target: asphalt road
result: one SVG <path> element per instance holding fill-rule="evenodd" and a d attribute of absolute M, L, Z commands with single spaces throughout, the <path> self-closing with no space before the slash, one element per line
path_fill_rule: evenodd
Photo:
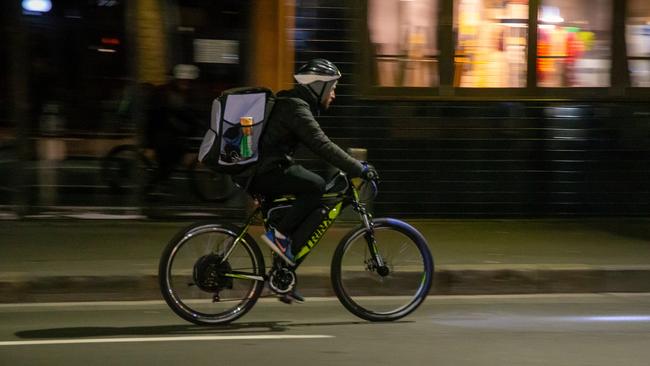
<path fill-rule="evenodd" d="M 0 365 L 297 365 L 562 365 L 647 365 L 650 358 L 650 294 L 601 294 L 595 295 L 465 296 L 430 297 L 420 309 L 402 321 L 391 323 L 369 323 L 353 317 L 333 298 L 309 298 L 307 304 L 287 306 L 271 298 L 260 302 L 251 312 L 234 324 L 222 327 L 198 327 L 178 318 L 160 302 L 16 304 L 0 304 Z"/>

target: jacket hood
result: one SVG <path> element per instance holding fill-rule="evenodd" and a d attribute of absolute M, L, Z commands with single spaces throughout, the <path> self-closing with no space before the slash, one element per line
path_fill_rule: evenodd
<path fill-rule="evenodd" d="M 277 96 L 280 97 L 299 98 L 308 103 L 308 104 L 313 115 L 319 115 L 319 103 L 315 95 L 309 91 L 306 87 L 301 85 L 297 85 L 294 89 L 288 90 L 284 90 L 277 93 Z"/>

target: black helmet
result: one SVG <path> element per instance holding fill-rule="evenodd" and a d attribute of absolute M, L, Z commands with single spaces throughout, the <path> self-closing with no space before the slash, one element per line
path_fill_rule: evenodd
<path fill-rule="evenodd" d="M 320 104 L 328 97 L 332 88 L 336 85 L 337 81 L 341 76 L 341 73 L 337 67 L 331 62 L 325 59 L 312 59 L 300 68 L 294 76 L 295 80 L 300 84 L 308 88 L 316 97 Z"/>

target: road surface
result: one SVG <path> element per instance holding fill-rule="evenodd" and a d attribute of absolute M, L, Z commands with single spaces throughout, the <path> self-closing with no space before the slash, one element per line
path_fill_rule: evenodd
<path fill-rule="evenodd" d="M 650 358 L 650 294 L 599 294 L 593 295 L 465 296 L 430 297 L 415 313 L 401 321 L 390 323 L 369 323 L 351 316 L 334 298 L 311 298 L 303 305 L 284 305 L 273 299 L 264 299 L 249 313 L 232 325 L 219 327 L 201 327 L 190 324 L 177 317 L 161 302 L 2 304 L 0 308 L 0 365 L 290 365 L 500 365 L 626 365 L 647 365 Z"/>

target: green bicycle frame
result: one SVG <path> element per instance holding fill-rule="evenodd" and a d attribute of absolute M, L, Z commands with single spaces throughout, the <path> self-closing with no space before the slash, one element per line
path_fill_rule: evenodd
<path fill-rule="evenodd" d="M 330 209 L 327 215 L 315 230 L 313 231 L 308 240 L 305 244 L 295 257 L 296 266 L 301 263 L 305 256 L 319 243 L 321 239 L 339 215 L 342 210 L 343 205 L 343 201 L 340 201 L 331 208 Z"/>
<path fill-rule="evenodd" d="M 336 220 L 344 208 L 350 205 L 358 212 L 367 231 L 366 237 L 370 251 L 377 262 L 377 265 L 383 265 L 383 261 L 379 255 L 374 238 L 372 225 L 370 217 L 363 204 L 360 203 L 360 198 L 359 191 L 347 176 L 345 176 L 347 187 L 344 191 L 337 193 L 327 193 L 323 195 L 322 200 L 329 203 L 329 210 L 322 221 L 310 235 L 307 241 L 296 255 L 294 269 L 298 267 L 321 240 L 324 235 Z M 223 258 L 226 261 L 235 247 L 242 239 L 256 220 L 262 209 L 259 205 L 250 216 L 236 238 Z M 225 275 L 229 277 L 253 279 L 259 280 L 258 276 L 252 276 L 245 274 L 232 273 Z M 284 202 L 290 203 L 293 199 L 290 195 L 272 201 L 272 205 Z M 263 218 L 265 225 L 267 218 Z"/>

